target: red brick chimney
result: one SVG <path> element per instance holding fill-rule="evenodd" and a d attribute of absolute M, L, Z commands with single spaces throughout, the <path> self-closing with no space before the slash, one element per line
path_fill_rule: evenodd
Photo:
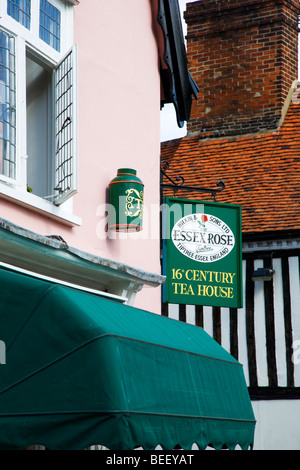
<path fill-rule="evenodd" d="M 299 0 L 201 0 L 197 2 L 187 4 L 185 19 L 187 23 L 187 52 L 190 71 L 199 88 L 198 100 L 193 102 L 191 116 L 188 126 L 188 135 L 198 134 L 204 137 L 217 137 L 255 133 L 278 128 L 281 119 L 285 101 L 293 83 L 298 77 L 298 28 Z"/>

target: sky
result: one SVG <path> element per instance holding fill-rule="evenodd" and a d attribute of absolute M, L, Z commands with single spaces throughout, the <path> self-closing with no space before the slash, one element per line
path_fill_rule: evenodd
<path fill-rule="evenodd" d="M 186 124 L 183 128 L 179 128 L 177 124 L 176 117 L 175 109 L 173 104 L 166 104 L 160 112 L 160 122 L 161 142 L 178 138 L 186 135 Z M 181 11 L 183 23 L 183 31 L 184 37 L 186 34 L 186 27 L 185 22 L 183 18 L 183 13 L 186 8 L 186 3 L 191 3 L 199 0 L 179 0 L 179 6 Z"/>

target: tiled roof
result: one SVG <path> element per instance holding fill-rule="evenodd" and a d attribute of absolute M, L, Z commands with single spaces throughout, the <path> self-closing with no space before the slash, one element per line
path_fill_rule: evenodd
<path fill-rule="evenodd" d="M 217 180 L 223 180 L 226 188 L 216 196 L 217 202 L 238 204 L 242 205 L 242 225 L 244 234 L 263 232 L 272 232 L 296 230 L 300 230 L 300 105 L 292 102 L 282 126 L 277 131 L 261 134 L 210 140 L 197 137 L 187 137 L 163 143 L 161 153 L 162 160 L 168 160 L 170 166 L 167 174 L 173 178 L 179 175 L 183 175 L 186 186 L 197 186 L 215 188 Z M 203 200 L 213 201 L 211 194 L 183 191 L 179 191 L 175 194 L 180 197 Z M 173 195 L 173 190 L 169 190 L 168 195 Z M 169 182 L 164 178 L 165 183 Z"/>

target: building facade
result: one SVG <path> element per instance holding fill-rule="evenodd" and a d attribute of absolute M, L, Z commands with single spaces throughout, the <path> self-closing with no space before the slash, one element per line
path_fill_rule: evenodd
<path fill-rule="evenodd" d="M 166 449 L 215 446 L 252 448 L 255 420 L 241 365 L 202 330 L 161 317 L 161 286 L 165 279 L 160 272 L 159 180 L 160 132 L 159 113 L 164 103 L 174 103 L 179 127 L 189 118 L 192 100 L 198 89 L 188 70 L 178 2 L 173 0 L 90 1 L 64 0 L 4 0 L 0 6 L 0 326 L 0 448 L 17 450 L 40 444 L 48 449 L 77 450 L 99 445 L 112 450 L 154 449 L 159 445 Z M 228 384 L 226 395 L 220 396 L 220 382 Z M 210 389 L 214 392 L 209 401 L 206 397 Z"/>
<path fill-rule="evenodd" d="M 1 218 L 14 225 L 43 237 L 55 235 L 54 239 L 78 250 L 116 263 L 116 271 L 126 265 L 136 268 L 139 276 L 143 272 L 159 274 L 159 244 L 157 236 L 147 237 L 142 233 L 127 235 L 107 232 L 107 189 L 110 182 L 117 174 L 119 168 L 134 168 L 145 186 L 145 232 L 159 225 L 158 194 L 160 79 L 157 41 L 152 29 L 153 16 L 150 1 L 132 2 L 129 8 L 120 1 L 108 9 L 95 1 L 87 5 L 76 1 L 45 1 L 29 0 L 20 2 L 1 2 L 1 52 L 2 62 L 1 93 L 2 119 L 0 196 Z M 149 301 L 149 308 L 159 313 L 160 289 L 149 288 L 139 293 L 141 306 Z M 112 278 L 104 290 L 123 295 Z M 140 291 L 144 284 L 138 282 L 132 285 L 132 293 Z M 68 281 L 72 283 L 71 272 Z"/>

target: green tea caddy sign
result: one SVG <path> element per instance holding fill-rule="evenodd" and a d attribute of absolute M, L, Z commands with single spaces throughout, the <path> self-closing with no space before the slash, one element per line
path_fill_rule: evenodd
<path fill-rule="evenodd" d="M 144 185 L 137 175 L 136 170 L 129 168 L 118 169 L 117 175 L 109 184 L 109 190 L 108 197 L 109 201 L 108 222 L 108 230 L 113 231 L 134 232 L 142 230 L 143 216 Z"/>
<path fill-rule="evenodd" d="M 241 308 L 243 303 L 242 286 L 241 206 L 237 205 L 224 204 L 175 198 L 165 198 L 163 213 L 163 273 L 166 277 L 166 283 L 163 288 L 163 301 L 171 303 L 236 308 Z"/>

